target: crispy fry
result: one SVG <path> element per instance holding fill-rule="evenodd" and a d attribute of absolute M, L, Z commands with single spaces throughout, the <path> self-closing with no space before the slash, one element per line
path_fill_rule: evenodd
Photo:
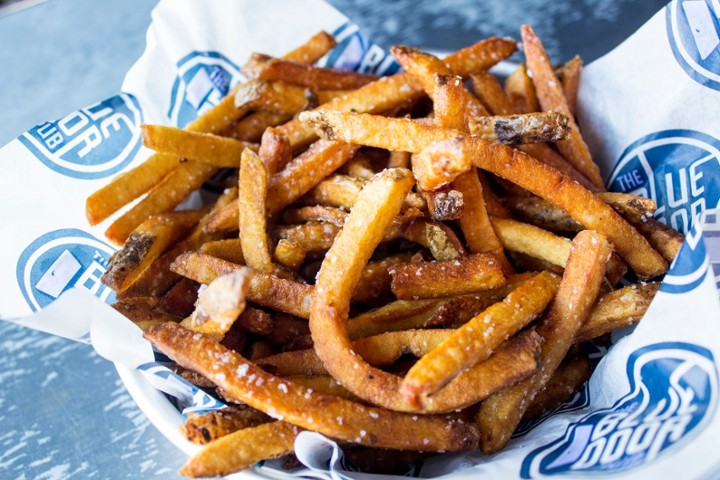
<path fill-rule="evenodd" d="M 190 211 L 177 212 L 151 217 L 142 223 L 138 228 L 133 231 L 121 249 L 112 255 L 107 271 L 102 275 L 102 282 L 117 292 L 123 292 L 133 285 L 160 255 L 170 246 L 189 232 L 202 217 L 204 212 L 194 210 Z"/>
<path fill-rule="evenodd" d="M 450 260 L 430 262 L 411 262 L 398 264 L 390 270 L 392 278 L 392 292 L 400 299 L 436 298 L 473 293 L 502 286 L 505 282 L 505 277 L 498 256 L 492 253 L 482 253 Z"/>
<path fill-rule="evenodd" d="M 173 271 L 201 283 L 208 284 L 218 276 L 229 273 L 235 270 L 244 270 L 249 271 L 249 279 L 247 296 L 249 300 L 260 305 L 305 318 L 308 318 L 312 291 L 312 287 L 300 283 L 270 275 L 198 252 L 188 252 L 179 256 L 171 267 Z"/>
<path fill-rule="evenodd" d="M 318 221 L 330 223 L 341 228 L 347 216 L 347 212 L 334 207 L 330 207 L 321 205 L 315 205 L 291 209 L 287 209 L 283 211 L 282 220 L 287 223 L 302 223 L 310 221 Z"/>
<path fill-rule="evenodd" d="M 503 301 L 492 306 L 461 327 L 450 337 L 424 356 L 409 370 L 402 383 L 402 394 L 410 404 L 421 404 L 426 402 L 427 395 L 437 392 L 462 371 L 488 358 L 501 343 L 542 313 L 555 294 L 559 282 L 556 276 L 547 272 L 543 272 L 523 283 L 510 293 Z"/>
<path fill-rule="evenodd" d="M 267 233 L 266 213 L 265 209 L 267 192 L 267 174 L 264 166 L 258 156 L 249 150 L 245 150 L 242 155 L 238 194 L 239 228 L 243 255 L 248 266 L 265 273 L 273 273 L 273 266 L 270 254 Z"/>
<path fill-rule="evenodd" d="M 602 235 L 592 231 L 586 230 L 579 233 L 574 239 L 569 259 L 553 303 L 545 317 L 536 329 L 544 340 L 541 355 L 541 365 L 539 370 L 526 379 L 507 389 L 491 396 L 482 403 L 476 417 L 481 433 L 481 450 L 485 453 L 497 452 L 506 444 L 533 398 L 544 387 L 567 353 L 577 332 L 589 314 L 599 292 L 605 273 L 605 265 L 612 251 L 610 245 Z"/>
<path fill-rule="evenodd" d="M 273 82 L 258 80 L 253 80 L 242 85 L 237 91 L 235 101 L 236 107 L 258 111 L 269 111 L 289 115 L 293 115 L 303 110 L 316 107 L 319 103 L 324 103 L 344 94 L 345 92 L 341 90 L 314 92 L 306 88 L 279 81 Z"/>
<path fill-rule="evenodd" d="M 421 193 L 425 199 L 430 217 L 436 221 L 442 221 L 457 220 L 463 216 L 464 206 L 464 199 L 463 195 L 460 191 L 453 189 L 447 186 L 430 191 L 424 191 Z"/>
<path fill-rule="evenodd" d="M 285 54 L 282 58 L 289 60 L 311 64 L 323 57 L 329 51 L 337 45 L 334 37 L 326 32 L 320 31 L 309 39 L 302 45 L 291 51 Z"/>
<path fill-rule="evenodd" d="M 479 136 L 484 139 L 510 145 L 560 141 L 567 138 L 569 130 L 567 117 L 561 113 L 551 112 L 520 114 L 501 116 L 485 117 L 469 123 L 470 133 Z"/>
<path fill-rule="evenodd" d="M 303 263 L 308 252 L 304 247 L 292 240 L 284 238 L 280 238 L 277 243 L 273 257 L 277 262 L 293 271 L 297 271 Z"/>
<path fill-rule="evenodd" d="M 177 157 L 194 160 L 220 167 L 238 168 L 242 151 L 247 148 L 257 151 L 258 145 L 252 144 L 212 134 L 188 131 L 166 126 L 145 124 L 141 126 L 141 131 L 144 145 L 159 152 Z"/>
<path fill-rule="evenodd" d="M 266 128 L 280 125 L 291 119 L 294 115 L 284 113 L 265 111 L 258 111 L 247 115 L 225 128 L 220 134 L 223 136 L 250 142 L 259 142 Z"/>
<path fill-rule="evenodd" d="M 522 418 L 523 420 L 532 419 L 552 410 L 571 398 L 585 383 L 590 377 L 592 370 L 588 357 L 580 355 L 565 361 L 561 364 L 550 378 L 545 386 L 535 397 L 525 412 Z"/>
<path fill-rule="evenodd" d="M 184 318 L 190 315 L 194 308 L 200 286 L 198 283 L 186 278 L 182 278 L 169 289 L 165 295 L 160 300 L 157 307 L 164 312 L 179 318 Z"/>
<path fill-rule="evenodd" d="M 248 269 L 243 270 L 237 270 L 218 277 L 211 282 L 207 288 L 201 289 L 198 295 L 197 307 L 191 316 L 181 322 L 183 326 L 195 332 L 203 333 L 217 340 L 221 340 L 245 308 L 250 274 Z"/>
<path fill-rule="evenodd" d="M 546 230 L 563 234 L 578 232 L 583 229 L 582 225 L 570 217 L 562 210 L 556 207 L 540 197 L 532 196 L 508 196 L 504 199 L 504 203 L 516 214 L 522 219 L 531 224 Z"/>
<path fill-rule="evenodd" d="M 206 242 L 201 246 L 199 251 L 204 254 L 224 260 L 233 263 L 241 265 L 245 265 L 245 260 L 243 255 L 241 242 L 240 238 L 234 238 L 230 239 L 225 239 Z"/>
<path fill-rule="evenodd" d="M 411 156 L 409 152 L 395 151 L 390 152 L 390 157 L 388 161 L 388 168 L 410 168 Z"/>
<path fill-rule="evenodd" d="M 300 225 L 284 226 L 277 226 L 273 232 L 274 237 L 291 241 L 307 252 L 316 251 L 320 251 L 329 249 L 341 228 L 333 224 L 315 221 L 311 221 Z"/>
<path fill-rule="evenodd" d="M 581 74 L 583 63 L 581 57 L 576 55 L 562 66 L 559 76 L 562 84 L 564 96 L 565 96 L 570 114 L 574 116 L 576 111 L 576 106 Z"/>
<path fill-rule="evenodd" d="M 281 81 L 304 87 L 322 90 L 342 90 L 355 89 L 377 80 L 377 75 L 366 74 L 324 67 L 316 67 L 290 60 L 272 59 L 262 64 L 255 79 L 269 81 Z"/>
<path fill-rule="evenodd" d="M 301 429 L 293 425 L 283 422 L 270 422 L 242 429 L 225 435 L 209 444 L 201 451 L 189 459 L 181 469 L 179 473 L 192 478 L 214 476 L 223 476 L 252 467 L 256 463 L 262 460 L 282 457 L 293 452 L 295 438 Z"/>
<path fill-rule="evenodd" d="M 528 74 L 525 64 L 521 63 L 508 77 L 505 82 L 505 89 L 508 95 L 516 113 L 527 113 L 540 111 L 540 106 L 534 84 Z"/>
<path fill-rule="evenodd" d="M 255 335 L 264 336 L 270 335 L 274 327 L 271 315 L 264 311 L 254 308 L 245 308 L 245 310 L 240 314 L 235 322 L 236 326 L 244 331 Z"/>
<path fill-rule="evenodd" d="M 650 282 L 630 285 L 606 294 L 600 298 L 575 338 L 576 343 L 595 338 L 616 329 L 637 323 L 644 315 L 659 287 L 659 282 Z"/>
<path fill-rule="evenodd" d="M 251 427 L 270 422 L 272 419 L 258 410 L 243 406 L 231 406 L 227 408 L 206 412 L 201 414 L 191 413 L 180 428 L 181 433 L 192 443 L 203 445 L 241 429 Z"/>
<path fill-rule="evenodd" d="M 318 204 L 350 210 L 364 184 L 364 182 L 352 177 L 344 175 L 332 175 L 320 182 L 305 195 L 300 199 L 300 203 L 312 205 Z"/>
<path fill-rule="evenodd" d="M 431 253 L 436 260 L 449 260 L 454 259 L 465 254 L 465 250 L 454 232 L 446 225 L 442 223 L 430 221 L 423 218 L 417 218 L 401 226 L 400 236 L 405 239 L 419 244 L 429 249 Z M 388 236 L 386 233 L 386 240 Z"/>
<path fill-rule="evenodd" d="M 236 397 L 257 409 L 278 416 L 282 416 L 284 420 L 304 428 L 311 428 L 331 437 L 355 443 L 402 450 L 453 451 L 472 449 L 476 444 L 477 433 L 472 426 L 448 416 L 412 416 L 374 407 L 369 407 L 337 397 L 314 392 L 265 372 L 236 353 L 205 337 L 195 340 L 192 332 L 172 323 L 166 323 L 152 328 L 146 333 L 146 337 L 177 362 L 201 373 Z M 282 391 L 283 395 L 276 395 L 278 390 Z M 218 362 L 223 357 L 226 361 Z"/>
<path fill-rule="evenodd" d="M 367 302 L 383 298 L 389 296 L 391 289 L 391 280 L 390 269 L 394 266 L 403 262 L 409 261 L 410 257 L 408 254 L 398 254 L 386 257 L 384 259 L 368 263 L 363 270 L 357 285 L 353 293 L 352 298 L 352 302 Z"/>
<path fill-rule="evenodd" d="M 537 92 L 539 100 L 543 110 L 559 112 L 568 117 L 568 124 L 570 128 L 569 138 L 556 143 L 563 156 L 598 187 L 602 188 L 604 184 L 598 167 L 593 161 L 587 146 L 581 136 L 577 125 L 569 109 L 560 83 L 554 73 L 548 57 L 540 41 L 529 26 L 523 25 L 521 29 L 523 40 L 524 50 L 529 68 L 533 75 L 532 80 Z"/>
<path fill-rule="evenodd" d="M 686 238 L 681 233 L 653 218 L 646 218 L 633 224 L 638 230 L 648 241 L 663 257 L 669 263 L 673 261 L 679 252 Z"/>
<path fill-rule="evenodd" d="M 125 316 L 143 330 L 147 330 L 151 326 L 157 324 L 175 320 L 177 319 L 161 311 L 157 306 L 157 299 L 153 297 L 136 297 L 119 301 L 111 306 Z"/>
<path fill-rule="evenodd" d="M 534 226 L 509 219 L 491 218 L 493 227 L 503 245 L 507 249 L 542 259 L 560 267 L 565 267 L 569 255 L 571 242 L 566 238 L 557 236 L 545 230 Z"/>
<path fill-rule="evenodd" d="M 292 160 L 292 150 L 289 143 L 285 137 L 273 127 L 268 127 L 263 134 L 258 154 L 266 169 L 268 176 L 272 176 L 283 168 Z"/>

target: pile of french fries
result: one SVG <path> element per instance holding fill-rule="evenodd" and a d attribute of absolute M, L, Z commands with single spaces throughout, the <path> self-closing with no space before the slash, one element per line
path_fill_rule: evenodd
<path fill-rule="evenodd" d="M 142 126 L 144 144 L 156 152 L 142 164 L 118 177 L 87 199 L 87 216 L 93 226 L 114 216 L 106 236 L 120 247 L 102 280 L 117 292 L 117 308 L 145 331 L 145 336 L 173 360 L 182 376 L 226 401 L 229 408 L 189 417 L 181 429 L 189 440 L 206 446 L 180 470 L 184 476 L 219 476 L 251 467 L 260 460 L 292 456 L 295 437 L 305 429 L 319 432 L 345 445 L 348 457 L 369 471 L 397 472 L 435 452 L 478 450 L 489 454 L 503 449 L 521 420 L 539 416 L 570 398 L 590 376 L 590 363 L 577 346 L 587 340 L 603 342 L 608 331 L 640 321 L 658 288 L 658 281 L 684 240 L 680 234 L 653 220 L 654 202 L 631 195 L 607 192 L 574 118 L 581 63 L 578 57 L 555 68 L 531 28 L 524 25 L 522 35 L 526 61 L 502 85 L 487 70 L 516 51 L 515 41 L 492 37 L 441 59 L 413 48 L 397 46 L 390 50 L 405 71 L 388 78 L 312 66 L 336 44 L 323 32 L 280 59 L 254 53 L 242 70 L 249 80 L 235 87 L 218 105 L 182 129 L 157 125 Z M 176 211 L 178 205 L 212 179 L 225 189 L 200 209 Z"/>

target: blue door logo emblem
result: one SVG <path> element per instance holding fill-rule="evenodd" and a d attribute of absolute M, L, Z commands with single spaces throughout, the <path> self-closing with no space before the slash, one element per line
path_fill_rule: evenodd
<path fill-rule="evenodd" d="M 107 268 L 109 259 L 115 249 L 86 232 L 76 229 L 61 229 L 42 235 L 25 248 L 18 261 L 16 269 L 16 278 L 26 301 L 33 311 L 38 311 L 59 297 L 62 292 L 74 286 L 85 288 L 106 303 L 115 303 L 116 297 L 112 290 L 101 284 L 100 279 Z"/>
<path fill-rule="evenodd" d="M 333 32 L 333 37 L 337 40 L 337 45 L 325 58 L 320 60 L 319 65 L 346 70 L 352 70 L 365 73 L 371 73 L 383 76 L 395 74 L 400 70 L 400 66 L 395 59 L 380 47 L 369 40 L 360 32 L 358 26 L 347 21 Z"/>
<path fill-rule="evenodd" d="M 709 135 L 691 130 L 666 130 L 645 136 L 634 142 L 623 152 L 612 173 L 608 182 L 608 188 L 613 191 L 632 193 L 651 198 L 658 206 L 655 216 L 664 223 L 668 224 L 682 232 L 687 232 L 691 228 L 692 220 L 704 210 L 718 207 L 720 200 L 720 141 Z"/>
<path fill-rule="evenodd" d="M 720 90 L 720 20 L 720 4 L 715 0 L 677 0 L 669 4 L 666 11 L 666 20 L 668 35 L 674 56 L 679 64 L 688 75 L 697 82 L 709 88 Z"/>
<path fill-rule="evenodd" d="M 613 473 L 625 470 L 655 459 L 669 449 L 679 444 L 702 425 L 704 419 L 708 418 L 716 402 L 718 375 L 711 351 L 699 346 L 675 341 L 647 346 L 635 351 L 628 360 L 627 369 L 630 391 L 610 408 L 596 411 L 569 426 L 562 438 L 536 449 L 525 458 L 521 467 L 521 477 L 526 479 L 544 475 L 590 473 Z"/>
<path fill-rule="evenodd" d="M 132 95 L 120 94 L 86 108 L 78 110 L 54 122 L 46 122 L 31 129 L 18 138 L 39 160 L 54 171 L 73 178 L 84 179 L 95 179 L 107 177 L 121 170 L 132 161 L 141 144 L 139 126 L 142 122 L 142 113 L 137 101 Z"/>
<path fill-rule="evenodd" d="M 179 127 L 183 127 L 203 113 L 215 106 L 229 91 L 232 85 L 236 84 L 241 78 L 239 67 L 222 54 L 215 52 L 202 52 L 194 51 L 182 58 L 177 64 L 177 77 L 172 87 L 170 107 L 168 115 L 172 123 Z"/>

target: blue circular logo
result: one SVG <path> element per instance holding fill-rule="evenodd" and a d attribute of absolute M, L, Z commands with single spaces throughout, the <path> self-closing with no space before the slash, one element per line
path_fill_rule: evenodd
<path fill-rule="evenodd" d="M 360 32 L 358 26 L 350 22 L 346 22 L 333 32 L 333 37 L 337 40 L 337 45 L 327 56 L 320 60 L 319 65 L 346 70 L 352 70 L 360 72 L 377 74 L 383 76 L 391 75 L 400 71 L 400 66 L 395 59 L 380 47 L 369 40 Z"/>
<path fill-rule="evenodd" d="M 231 87 L 241 79 L 240 68 L 222 54 L 213 51 L 207 52 L 193 51 L 181 59 L 177 64 L 177 76 L 171 91 L 171 101 L 168 116 L 173 123 L 179 127 L 183 127 L 203 113 L 218 104 L 223 97 L 227 95 Z"/>
<path fill-rule="evenodd" d="M 624 151 L 616 164 L 608 182 L 608 188 L 613 191 L 632 193 L 650 198 L 656 202 L 658 206 L 655 216 L 661 221 L 682 232 L 690 231 L 692 220 L 705 210 L 718 207 L 720 200 L 720 141 L 706 134 L 690 130 L 666 130 L 645 136 L 634 142 Z"/>
<path fill-rule="evenodd" d="M 720 4 L 715 0 L 676 0 L 668 5 L 666 12 L 666 21 L 669 41 L 674 55 L 678 63 L 689 76 L 697 82 L 711 89 L 720 90 L 720 51 L 718 47 L 720 43 Z"/>
<path fill-rule="evenodd" d="M 54 122 L 46 122 L 36 126 L 17 138 L 44 164 L 55 171 L 69 177 L 81 179 L 95 179 L 107 177 L 120 171 L 133 160 L 141 145 L 139 126 L 142 122 L 142 112 L 136 99 L 130 94 L 120 94 L 86 108 L 78 110 Z"/>
<path fill-rule="evenodd" d="M 699 345 L 676 342 L 668 342 L 646 346 L 632 353 L 628 360 L 626 373 L 631 390 L 611 407 L 595 411 L 568 426 L 562 437 L 535 450 L 526 457 L 521 467 L 521 478 L 534 478 L 546 475 L 596 473 L 608 474 L 623 471 L 653 460 L 669 449 L 679 444 L 701 426 L 704 420 L 710 417 L 717 400 L 718 376 L 712 353 Z"/>
<path fill-rule="evenodd" d="M 100 282 L 100 278 L 106 271 L 110 257 L 114 251 L 112 247 L 83 231 L 76 229 L 62 229 L 49 232 L 34 240 L 21 254 L 16 267 L 16 276 L 18 284 L 29 306 L 35 311 L 42 309 L 71 287 L 80 287 L 89 290 L 96 296 L 107 303 L 114 303 L 116 299 L 114 292 Z"/>

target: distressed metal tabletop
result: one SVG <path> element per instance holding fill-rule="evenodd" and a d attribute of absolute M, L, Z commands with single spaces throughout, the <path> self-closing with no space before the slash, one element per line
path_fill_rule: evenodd
<path fill-rule="evenodd" d="M 175 479 L 185 456 L 160 435 L 139 410 L 126 391 L 112 365 L 98 357 L 90 347 L 0 322 L 0 479 L 137 478 Z M 27 3 L 19 1 L 0 11 L 0 146 L 37 123 L 57 118 L 70 111 L 113 95 L 118 91 L 126 71 L 143 50 L 154 0 L 126 0 L 118 3 L 107 0 L 50 0 L 22 9 Z M 518 25 L 529 22 L 535 28 L 557 63 L 579 53 L 588 62 L 613 48 L 665 4 L 663 0 L 474 0 L 423 1 L 333 0 L 329 1 L 352 19 L 382 47 L 400 43 L 436 50 L 453 50 L 489 35 L 518 36 Z"/>

